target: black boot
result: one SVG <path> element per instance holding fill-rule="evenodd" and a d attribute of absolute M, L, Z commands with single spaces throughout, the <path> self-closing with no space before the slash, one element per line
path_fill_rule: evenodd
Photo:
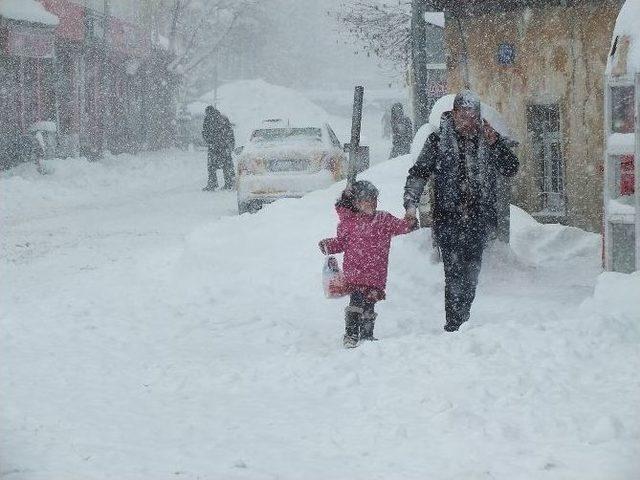
<path fill-rule="evenodd" d="M 359 336 L 363 310 L 360 307 L 348 306 L 345 310 L 345 333 L 343 339 L 343 344 L 345 348 L 353 348 L 357 346 Z"/>
<path fill-rule="evenodd" d="M 377 341 L 378 339 L 373 336 L 374 327 L 377 314 L 373 312 L 365 312 L 363 315 L 361 328 L 360 331 L 360 340 L 371 341 Z"/>

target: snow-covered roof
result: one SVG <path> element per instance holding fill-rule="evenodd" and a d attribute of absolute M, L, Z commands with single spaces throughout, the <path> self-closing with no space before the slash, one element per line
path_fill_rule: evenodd
<path fill-rule="evenodd" d="M 427 12 L 424 14 L 425 20 L 429 24 L 431 24 L 439 27 L 444 28 L 445 24 L 445 19 L 444 12 Z"/>
<path fill-rule="evenodd" d="M 59 21 L 57 16 L 47 11 L 42 4 L 35 0 L 0 0 L 0 16 L 8 19 L 54 26 L 58 25 Z"/>
<path fill-rule="evenodd" d="M 610 53 L 607 66 L 607 74 L 622 75 L 640 72 L 640 0 L 626 0 L 619 14 L 614 31 Z"/>

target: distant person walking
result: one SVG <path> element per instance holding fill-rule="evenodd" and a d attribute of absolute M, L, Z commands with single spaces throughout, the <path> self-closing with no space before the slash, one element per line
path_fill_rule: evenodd
<path fill-rule="evenodd" d="M 406 116 L 404 114 L 402 104 L 396 103 L 391 108 L 391 117 L 392 149 L 389 158 L 394 158 L 403 155 L 409 154 L 413 137 L 413 128 L 411 120 Z"/>
<path fill-rule="evenodd" d="M 484 250 L 490 230 L 497 224 L 497 190 L 496 181 L 498 174 L 509 177 L 518 173 L 519 161 L 505 141 L 490 124 L 482 119 L 480 100 L 476 94 L 468 90 L 464 90 L 455 96 L 452 112 L 445 112 L 441 118 L 440 129 L 429 136 L 407 178 L 405 187 L 404 204 L 408 221 L 415 219 L 417 206 L 428 179 L 434 178 L 433 232 L 441 252 L 444 266 L 446 323 L 444 329 L 449 332 L 455 331 L 470 318 L 470 311 L 475 295 Z"/>
<path fill-rule="evenodd" d="M 218 189 L 217 169 L 222 167 L 224 176 L 224 189 L 233 189 L 235 181 L 234 165 L 232 159 L 232 152 L 235 147 L 235 139 L 232 126 L 228 118 L 212 106 L 208 106 L 205 111 L 205 116 L 202 134 L 204 140 L 208 146 L 208 180 L 207 185 L 202 189 L 205 191 L 212 191 Z"/>

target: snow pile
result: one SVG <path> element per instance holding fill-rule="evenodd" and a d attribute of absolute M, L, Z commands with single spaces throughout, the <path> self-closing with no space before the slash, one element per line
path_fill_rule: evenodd
<path fill-rule="evenodd" d="M 226 446 L 222 459 L 239 450 L 244 466 L 288 478 L 320 472 L 331 478 L 349 471 L 349 478 L 367 478 L 373 471 L 384 477 L 419 478 L 474 478 L 474 472 L 489 471 L 494 478 L 570 478 L 625 478 L 640 466 L 634 458 L 640 436 L 640 418 L 633 401 L 640 393 L 637 385 L 628 381 L 635 375 L 639 341 L 608 335 L 602 315 L 575 308 L 590 294 L 599 266 L 599 236 L 561 225 L 541 225 L 521 210 L 513 207 L 513 249 L 499 245 L 488 251 L 471 322 L 458 337 L 445 337 L 441 332 L 443 316 L 442 266 L 429 263 L 429 230 L 396 239 L 392 248 L 388 300 L 379 305 L 378 344 L 364 346 L 353 354 L 339 350 L 344 302 L 323 299 L 320 282 L 321 257 L 317 251 L 316 241 L 334 232 L 336 220 L 331 207 L 343 184 L 298 200 L 285 200 L 269 206 L 257 215 L 223 219 L 195 231 L 188 239 L 184 254 L 170 275 L 170 303 L 177 308 L 206 309 L 209 303 L 209 326 L 226 339 L 214 349 L 219 357 L 230 358 L 237 347 L 245 353 L 250 379 L 241 374 L 225 381 L 224 404 L 242 404 L 242 391 L 261 398 L 259 421 L 253 415 L 250 429 Z M 364 175 L 381 189 L 380 207 L 401 216 L 400 202 L 405 173 L 413 159 L 408 155 L 380 165 Z M 259 443 L 251 452 L 243 443 L 270 433 L 292 441 Z M 274 461 L 275 450 L 286 446 L 295 463 Z M 225 409 L 229 417 L 247 417 L 240 408 Z M 234 331 L 242 343 L 232 347 Z M 456 451 L 457 462 L 449 462 L 452 449 Z M 609 378 L 608 388 L 602 389 L 602 378 Z M 223 284 L 213 273 L 224 272 Z M 592 341 L 599 336 L 605 340 L 599 346 Z M 352 455 L 341 454 L 348 445 Z M 230 429 L 233 422 L 220 419 Z M 464 439 L 465 449 L 455 448 Z"/>
<path fill-rule="evenodd" d="M 557 224 L 540 224 L 533 217 L 523 210 L 515 206 L 511 206 L 511 247 L 516 254 L 524 259 L 535 264 L 558 264 L 573 258 L 593 258 L 599 251 L 601 239 L 598 234 L 589 233 L 574 227 L 570 227 Z"/>
<path fill-rule="evenodd" d="M 607 68 L 607 73 L 611 73 L 613 66 L 612 64 L 619 52 L 624 48 L 622 44 L 624 37 L 628 37 L 630 42 L 628 51 L 626 68 L 621 68 L 622 71 L 632 74 L 636 72 L 640 72 L 640 30 L 637 25 L 640 25 L 640 0 L 626 0 L 618 16 L 614 30 L 612 44 L 612 48 L 617 37 L 618 41 L 618 48 L 614 57 L 609 56 Z"/>
<path fill-rule="evenodd" d="M 4 223 L 2 242 L 25 249 L 64 239 L 39 255 L 3 257 L 3 274 L 12 281 L 1 283 L 0 344 L 0 463 L 3 475 L 14 480 L 69 478 L 186 479 L 372 479 L 636 479 L 640 470 L 640 385 L 636 379 L 640 360 L 637 301 L 639 275 L 600 274 L 598 235 L 556 225 L 541 225 L 516 207 L 512 209 L 512 246 L 496 245 L 487 251 L 470 322 L 452 336 L 441 331 L 444 318 L 442 265 L 430 262 L 431 242 L 428 228 L 393 240 L 387 301 L 379 303 L 376 333 L 381 340 L 348 352 L 341 348 L 345 303 L 325 300 L 321 283 L 322 258 L 316 241 L 335 233 L 337 219 L 332 206 L 345 184 L 267 206 L 255 215 L 231 216 L 213 220 L 204 208 L 195 228 L 183 230 L 182 218 L 193 211 L 197 198 L 218 206 L 226 193 L 204 194 L 191 179 L 189 201 L 176 201 L 175 190 L 199 167 L 204 174 L 203 154 L 184 154 L 184 158 L 121 158 L 66 170 L 61 160 L 50 177 L 2 176 L 0 187 L 14 205 L 38 203 L 39 209 L 23 207 L 20 229 Z M 381 164 L 362 175 L 381 188 L 379 207 L 401 216 L 402 187 L 413 158 L 406 155 Z M 96 193 L 92 207 L 77 208 L 69 196 Z M 161 209 L 148 201 L 155 197 L 165 199 Z"/>
<path fill-rule="evenodd" d="M 39 174 L 32 163 L 22 164 L 8 171 L 0 173 L 0 197 L 2 204 L 0 219 L 3 224 L 19 221 L 32 215 L 47 211 L 54 206 L 75 207 L 83 205 L 118 200 L 125 196 L 136 195 L 141 191 L 163 191 L 169 186 L 193 182 L 195 178 L 204 177 L 206 169 L 206 160 L 203 154 L 201 159 L 178 151 L 167 153 L 160 157 L 154 154 L 106 156 L 103 160 L 91 162 L 83 158 L 55 159 L 45 161 L 46 176 Z"/>
<path fill-rule="evenodd" d="M 36 23 L 47 25 L 56 26 L 59 22 L 58 17 L 47 11 L 41 3 L 35 0 L 0 0 L 0 16 L 12 20 Z"/>
<path fill-rule="evenodd" d="M 268 119 L 281 119 L 295 127 L 319 127 L 326 122 L 331 123 L 331 118 L 327 112 L 296 91 L 288 88 L 270 84 L 262 80 L 244 80 L 223 85 L 217 90 L 218 109 L 230 118 L 231 122 L 235 125 L 236 143 L 240 145 L 244 144 L 254 129 L 262 126 L 262 121 Z M 199 101 L 191 104 L 189 108 L 192 114 L 203 115 L 206 105 L 213 105 L 215 98 L 215 91 L 202 96 Z"/>
<path fill-rule="evenodd" d="M 640 272 L 636 272 L 629 274 L 625 274 L 614 272 L 604 272 L 598 277 L 598 281 L 592 298 L 588 299 L 583 306 L 586 312 L 595 310 L 601 312 L 611 318 L 623 318 L 627 320 L 627 325 L 636 336 L 640 340 L 640 302 L 638 298 L 640 291 Z"/>
<path fill-rule="evenodd" d="M 429 136 L 433 133 L 439 131 L 439 126 L 435 127 L 430 123 L 426 123 L 421 127 L 420 127 L 413 138 L 410 151 L 413 158 L 417 159 L 417 157 L 421 151 Z"/>

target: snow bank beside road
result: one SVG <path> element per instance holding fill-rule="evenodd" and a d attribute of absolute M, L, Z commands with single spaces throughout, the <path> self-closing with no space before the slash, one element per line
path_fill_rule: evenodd
<path fill-rule="evenodd" d="M 324 300 L 320 284 L 321 257 L 317 251 L 317 240 L 334 233 L 336 222 L 332 209 L 342 184 L 297 200 L 285 200 L 269 206 L 255 216 L 225 219 L 197 230 L 187 240 L 186 250 L 170 275 L 171 305 L 210 310 L 206 322 L 214 337 L 224 338 L 213 348 L 225 360 L 241 355 L 222 402 L 236 407 L 224 408 L 229 418 L 251 418 L 251 429 L 236 429 L 228 451 L 244 451 L 243 464 L 286 478 L 322 471 L 325 477 L 369 478 L 374 473 L 384 477 L 419 478 L 476 478 L 483 471 L 496 478 L 631 478 L 631 472 L 639 471 L 637 442 L 640 438 L 640 414 L 633 406 L 640 395 L 640 387 L 632 382 L 639 359 L 637 338 L 625 339 L 609 332 L 603 312 L 578 308 L 591 294 L 599 267 L 599 236 L 561 225 L 541 225 L 520 209 L 513 207 L 513 249 L 498 245 L 487 252 L 477 299 L 469 322 L 458 335 L 446 336 L 441 332 L 444 315 L 442 266 L 430 264 L 428 230 L 395 239 L 391 254 L 388 300 L 380 304 L 377 332 L 382 341 L 347 353 L 339 348 L 344 302 Z M 401 191 L 410 155 L 380 165 L 363 175 L 381 188 L 380 207 L 401 216 Z M 243 393 L 260 400 L 260 407 L 242 407 Z M 263 441 L 270 431 L 285 439 L 276 446 Z M 276 451 L 285 448 L 296 461 L 278 461 Z M 216 431 L 232 428 L 232 422 L 220 419 Z M 230 465 L 228 453 L 218 452 L 223 464 Z"/>
<path fill-rule="evenodd" d="M 261 127 L 262 120 L 279 118 L 290 122 L 292 126 L 319 126 L 325 122 L 330 123 L 337 133 L 342 134 L 344 129 L 344 120 L 332 117 L 323 109 L 295 90 L 270 84 L 262 80 L 243 80 L 223 85 L 218 89 L 217 96 L 219 110 L 227 115 L 235 126 L 236 140 L 236 145 L 244 145 L 253 129 Z M 199 101 L 191 104 L 189 108 L 192 114 L 202 115 L 207 105 L 214 105 L 215 93 L 213 91 L 202 96 Z M 348 141 L 342 138 L 343 142 Z"/>
<path fill-rule="evenodd" d="M 45 167 L 49 174 L 45 175 L 39 174 L 32 163 L 21 164 L 8 171 L 0 173 L 0 198 L 2 202 L 0 221 L 5 225 L 25 219 L 41 216 L 40 212 L 48 212 L 69 207 L 118 201 L 123 201 L 123 197 L 140 194 L 140 192 L 160 192 L 178 185 L 192 183 L 194 179 L 201 178 L 205 181 L 206 169 L 205 153 L 196 155 L 178 151 L 167 151 L 160 154 L 151 152 L 138 155 L 125 154 L 116 156 L 107 155 L 103 160 L 91 162 L 83 158 L 55 159 L 46 161 Z"/>
<path fill-rule="evenodd" d="M 11 480 L 73 478 L 208 479 L 227 478 L 390 479 L 635 479 L 640 469 L 640 386 L 636 380 L 640 355 L 633 314 L 609 307 L 634 297 L 637 276 L 600 276 L 598 236 L 561 226 L 540 225 L 522 211 L 513 208 L 513 249 L 499 245 L 487 252 L 471 320 L 454 336 L 443 333 L 443 266 L 431 263 L 428 229 L 395 239 L 391 250 L 388 300 L 378 306 L 377 336 L 382 340 L 348 352 L 341 348 L 344 301 L 327 301 L 322 294 L 319 239 L 335 233 L 333 205 L 343 185 L 269 205 L 257 214 L 206 221 L 212 213 L 203 210 L 193 223 L 180 221 L 199 199 L 220 206 L 224 193 L 204 194 L 190 184 L 191 197 L 176 197 L 173 190 L 192 163 L 187 159 L 160 158 L 154 170 L 145 159 L 86 166 L 101 181 L 93 182 L 58 168 L 51 177 L 1 177 L 0 186 L 22 181 L 49 192 L 44 224 L 9 227 L 11 242 L 47 243 L 51 232 L 65 241 L 39 255 L 3 263 L 12 281 L 2 283 L 0 390 L 0 465 Z M 385 162 L 362 175 L 381 188 L 380 207 L 401 216 L 402 187 L 411 156 Z M 95 207 L 84 212 L 64 190 L 66 183 Z M 15 205 L 34 202 L 27 189 L 12 185 Z M 164 201 L 150 205 L 141 199 L 157 195 Z M 70 207 L 60 217 L 51 213 L 66 204 Z M 93 189 L 105 195 L 83 196 L 81 192 Z M 128 175 L 120 184 L 112 169 Z M 150 171 L 158 172 L 153 181 L 145 181 Z"/>
<path fill-rule="evenodd" d="M 614 272 L 604 272 L 599 276 L 593 297 L 585 302 L 583 306 L 587 309 L 594 309 L 604 314 L 613 316 L 620 315 L 626 317 L 630 322 L 636 333 L 640 333 L 640 272 L 636 272 L 631 274 L 625 274 Z"/>

